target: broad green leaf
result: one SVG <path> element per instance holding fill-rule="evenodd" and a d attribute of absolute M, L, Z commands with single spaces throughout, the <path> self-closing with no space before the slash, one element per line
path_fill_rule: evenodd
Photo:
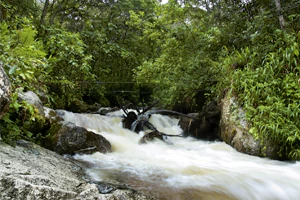
<path fill-rule="evenodd" d="M 10 75 L 15 73 L 15 72 L 17 68 L 17 66 L 14 66 L 10 68 L 9 73 Z"/>

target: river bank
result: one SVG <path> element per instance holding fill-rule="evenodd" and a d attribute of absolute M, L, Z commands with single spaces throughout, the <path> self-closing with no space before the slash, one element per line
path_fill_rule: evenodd
<path fill-rule="evenodd" d="M 35 199 L 44 200 L 58 200 L 62 199 L 89 200 L 128 199 L 134 200 L 141 199 L 154 199 L 136 191 L 129 189 L 122 189 L 112 188 L 108 194 L 101 194 L 101 190 L 99 190 L 99 185 L 90 182 L 84 174 L 84 170 L 88 166 L 84 163 L 78 162 L 67 156 L 62 156 L 56 153 L 43 148 L 35 144 L 25 141 L 19 141 L 17 145 L 13 147 L 2 142 L 0 142 L 0 200 L 31 200 Z"/>

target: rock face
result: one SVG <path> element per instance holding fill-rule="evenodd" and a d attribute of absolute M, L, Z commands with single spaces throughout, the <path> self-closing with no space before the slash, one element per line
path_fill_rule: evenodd
<path fill-rule="evenodd" d="M 49 200 L 110 200 L 118 199 L 135 200 L 141 200 L 154 199 L 139 192 L 126 188 L 120 189 L 116 188 L 110 191 L 106 194 L 101 194 L 98 184 L 89 183 L 83 179 L 83 172 L 85 165 L 67 157 L 63 157 L 53 152 L 26 141 L 19 141 L 17 147 L 12 147 L 1 142 L 0 143 L 0 200 L 30 200 L 34 199 Z"/>
<path fill-rule="evenodd" d="M 5 115 L 9 108 L 11 96 L 12 91 L 9 79 L 4 70 L 2 67 L 1 62 L 0 64 L 0 119 Z"/>
<path fill-rule="evenodd" d="M 192 118 L 182 117 L 180 118 L 179 124 L 183 130 L 185 136 L 189 136 L 205 140 L 215 140 L 220 139 L 219 125 L 220 115 L 220 110 L 216 103 L 213 102 L 208 105 L 203 107 L 203 111 L 200 113 L 191 113 L 187 115 L 191 117 Z"/>
<path fill-rule="evenodd" d="M 112 148 L 110 142 L 102 136 L 86 130 L 85 128 L 77 126 L 73 123 L 64 121 L 60 121 L 51 125 L 51 127 L 47 133 L 51 136 L 43 141 L 42 146 L 46 148 L 54 151 L 60 154 L 70 154 L 72 155 L 78 153 L 90 154 L 98 151 L 104 153 L 111 152 Z"/>
<path fill-rule="evenodd" d="M 262 142 L 254 138 L 249 132 L 250 128 L 249 124 L 246 119 L 245 114 L 242 108 L 238 106 L 236 97 L 228 92 L 225 97 L 222 101 L 221 106 L 221 118 L 220 122 L 221 132 L 221 136 L 222 140 L 236 149 L 237 151 L 251 155 L 263 157 L 268 157 L 272 159 L 281 159 L 277 153 L 279 149 L 277 149 L 276 145 L 272 144 L 272 142 L 267 140 Z"/>

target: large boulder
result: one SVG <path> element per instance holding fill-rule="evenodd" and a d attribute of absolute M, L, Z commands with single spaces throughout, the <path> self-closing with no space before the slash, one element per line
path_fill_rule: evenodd
<path fill-rule="evenodd" d="M 22 112 L 16 113 L 17 117 L 20 119 L 26 119 L 31 122 L 26 122 L 22 124 L 19 125 L 23 126 L 27 131 L 29 131 L 32 133 L 37 134 L 41 132 L 44 128 L 45 124 L 45 114 L 43 104 L 39 97 L 33 92 L 31 91 L 26 91 L 28 92 L 20 93 L 18 95 L 18 101 L 20 102 L 25 101 L 25 102 L 33 107 L 35 111 L 34 117 L 35 119 L 34 120 L 28 119 L 27 118 L 28 114 L 26 110 L 25 110 Z"/>
<path fill-rule="evenodd" d="M 207 140 L 215 140 L 220 139 L 219 125 L 220 115 L 220 109 L 216 103 L 212 102 L 206 106 L 204 106 L 202 111 L 199 113 L 191 113 L 187 115 L 190 117 L 184 117 L 184 116 L 180 118 L 179 124 L 183 130 L 185 136 L 190 136 L 198 139 Z"/>
<path fill-rule="evenodd" d="M 12 90 L 9 79 L 4 70 L 0 62 L 0 119 L 7 113 L 9 109 L 10 103 L 11 98 Z"/>
<path fill-rule="evenodd" d="M 45 115 L 42 101 L 40 99 L 35 93 L 31 91 L 28 91 L 24 93 L 19 93 L 18 96 L 18 100 L 21 101 L 25 101 L 29 104 L 34 106 L 38 111 L 38 113 L 39 115 L 44 117 Z"/>
<path fill-rule="evenodd" d="M 113 186 L 110 184 L 101 183 L 101 185 L 87 180 L 87 177 L 84 178 L 84 171 L 88 164 L 79 162 L 69 157 L 59 155 L 54 152 L 50 151 L 30 142 L 23 141 L 19 141 L 16 147 L 10 146 L 1 142 L 0 143 L 0 200 L 20 200 L 39 199 L 56 200 L 60 199 L 89 200 L 111 200 L 116 199 L 139 200 L 155 199 L 142 193 L 124 187 Z"/>
<path fill-rule="evenodd" d="M 51 125 L 51 128 L 47 132 L 48 137 L 43 140 L 42 146 L 46 148 L 54 151 L 60 154 L 70 154 L 72 155 L 78 153 L 90 154 L 96 152 L 100 152 L 104 153 L 111 152 L 112 148 L 110 142 L 100 135 L 86 130 L 85 128 L 77 126 L 73 123 L 64 121 L 60 121 Z"/>
<path fill-rule="evenodd" d="M 261 141 L 255 138 L 249 131 L 251 127 L 248 121 L 247 121 L 245 113 L 242 107 L 239 106 L 237 102 L 237 97 L 229 92 L 227 92 L 221 104 L 221 118 L 220 123 L 221 133 L 221 137 L 223 141 L 230 145 L 238 151 L 244 153 L 251 155 L 263 157 L 268 157 L 272 159 L 280 159 L 280 157 L 277 153 L 279 150 L 277 145 L 268 140 Z"/>

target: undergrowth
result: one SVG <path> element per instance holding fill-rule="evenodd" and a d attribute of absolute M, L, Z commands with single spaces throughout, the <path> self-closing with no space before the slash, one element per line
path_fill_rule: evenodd
<path fill-rule="evenodd" d="M 260 44 L 233 53 L 226 58 L 223 63 L 227 68 L 227 72 L 231 74 L 227 77 L 227 85 L 229 80 L 231 81 L 231 87 L 238 93 L 239 104 L 245 108 L 247 120 L 251 123 L 250 133 L 258 140 L 270 140 L 280 147 L 279 155 L 286 156 L 290 160 L 300 160 L 300 76 L 299 39 L 300 32 L 298 34 L 289 34 L 280 30 L 276 30 L 270 37 L 273 42 Z M 227 64 L 237 60 L 245 64 L 242 68 L 234 69 Z M 261 45 L 264 45 L 264 48 L 268 48 L 268 53 L 264 55 L 259 52 Z"/>

